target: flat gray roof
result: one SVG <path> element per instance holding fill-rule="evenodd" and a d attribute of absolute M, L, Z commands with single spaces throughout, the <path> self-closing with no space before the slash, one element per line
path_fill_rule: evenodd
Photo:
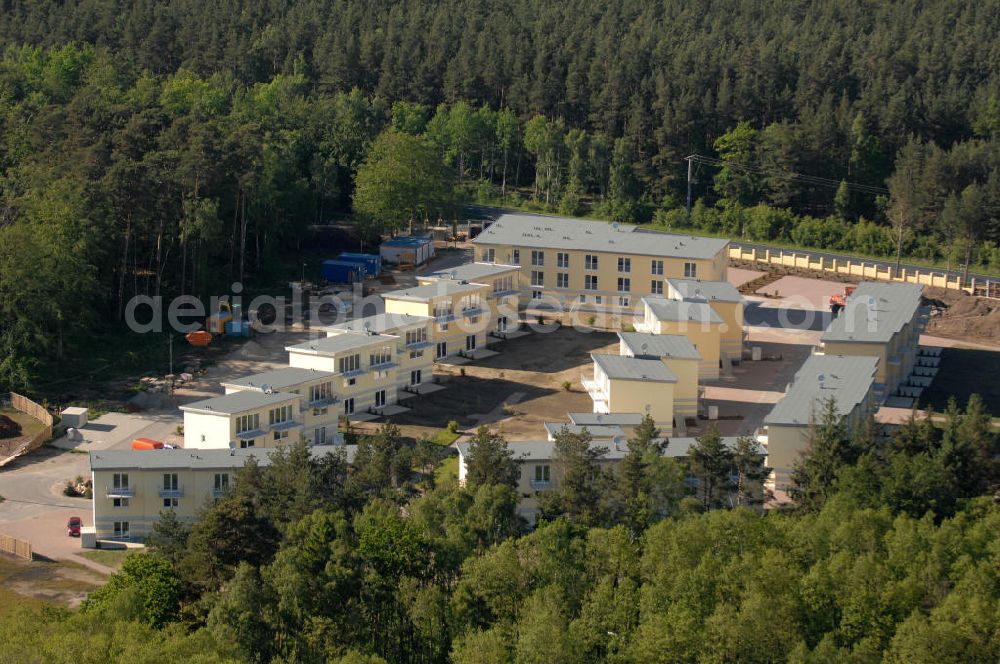
<path fill-rule="evenodd" d="M 621 426 L 615 425 L 579 425 L 571 423 L 553 422 L 545 422 L 544 426 L 549 436 L 555 436 L 565 427 L 569 432 L 575 434 L 582 433 L 584 429 L 595 439 L 612 439 L 616 437 L 623 437 L 626 435 Z"/>
<path fill-rule="evenodd" d="M 809 425 L 813 419 L 820 417 L 827 401 L 831 398 L 835 399 L 837 411 L 841 416 L 849 414 L 867 395 L 873 384 L 878 361 L 875 356 L 811 355 L 795 375 L 785 394 L 764 419 L 765 424 L 802 426 Z"/>
<path fill-rule="evenodd" d="M 317 355 L 331 356 L 340 353 L 382 343 L 395 343 L 399 339 L 394 336 L 348 332 L 330 337 L 321 338 L 286 347 L 285 351 Z"/>
<path fill-rule="evenodd" d="M 515 461 L 536 462 L 551 461 L 555 455 L 555 442 L 547 441 L 516 441 L 508 443 L 508 448 L 513 452 Z M 600 460 L 617 461 L 623 459 L 628 452 L 627 441 L 623 440 L 617 443 L 605 441 L 595 441 L 591 443 L 591 448 L 603 448 L 607 450 Z M 696 438 L 690 437 L 668 438 L 664 457 L 686 457 L 692 446 L 696 444 Z M 722 443 L 730 449 L 735 449 L 738 437 L 722 437 Z M 462 442 L 457 445 L 461 456 L 468 456 L 469 450 L 469 442 Z"/>
<path fill-rule="evenodd" d="M 211 414 L 230 415 L 269 406 L 273 406 L 300 399 L 299 395 L 277 392 L 268 393 L 252 390 L 246 390 L 198 401 L 180 406 L 181 411 L 197 412 Z"/>
<path fill-rule="evenodd" d="M 151 450 L 112 450 L 90 451 L 90 470 L 149 470 L 172 469 L 237 469 L 243 467 L 248 460 L 254 458 L 260 466 L 269 466 L 274 448 L 244 448 L 235 450 L 223 449 L 173 449 Z M 313 459 L 320 459 L 328 454 L 344 452 L 347 462 L 352 462 L 357 450 L 357 445 L 336 445 L 313 446 L 308 448 Z"/>
<path fill-rule="evenodd" d="M 255 374 L 222 382 L 221 385 L 234 387 L 251 388 L 261 390 L 266 386 L 279 391 L 285 388 L 301 384 L 313 380 L 333 377 L 335 373 L 313 369 L 290 367 L 287 367 Z"/>
<path fill-rule="evenodd" d="M 641 299 L 646 304 L 657 319 L 663 321 L 687 322 L 721 324 L 724 320 L 705 302 L 673 300 L 657 296 L 648 296 Z"/>
<path fill-rule="evenodd" d="M 742 296 L 732 284 L 726 281 L 704 281 L 692 279 L 675 279 L 667 279 L 670 286 L 679 293 L 681 297 L 685 299 L 728 302 L 737 303 L 743 300 Z"/>
<path fill-rule="evenodd" d="M 614 379 L 656 382 L 664 382 L 677 383 L 677 376 L 659 359 L 648 359 L 606 354 L 592 354 L 591 356 L 609 378 Z"/>
<path fill-rule="evenodd" d="M 381 313 L 325 327 L 326 331 L 367 333 L 368 331 L 380 334 L 397 329 L 412 326 L 434 320 L 430 317 L 399 313 Z"/>
<path fill-rule="evenodd" d="M 438 297 L 447 296 L 478 291 L 483 289 L 485 285 L 465 283 L 448 279 L 442 279 L 433 283 L 385 293 L 382 295 L 383 299 L 407 300 L 423 302 L 432 300 Z"/>
<path fill-rule="evenodd" d="M 631 426 L 637 426 L 641 424 L 644 415 L 640 413 L 607 413 L 603 414 L 588 412 L 584 413 L 576 412 L 570 412 L 566 414 L 572 423 L 578 425 L 608 425 Z"/>
<path fill-rule="evenodd" d="M 670 358 L 700 360 L 701 356 L 695 347 L 687 337 L 682 335 L 661 335 L 649 333 L 627 332 L 618 332 L 621 346 L 631 351 L 636 357 L 649 358 Z"/>
<path fill-rule="evenodd" d="M 539 216 L 519 214 L 504 214 L 474 239 L 473 244 L 494 244 L 547 249 L 560 249 L 698 259 L 711 259 L 728 246 L 729 240 L 666 233 L 641 229 L 637 226 L 571 218 Z"/>
<path fill-rule="evenodd" d="M 484 279 L 513 270 L 521 270 L 520 266 L 495 263 L 471 262 L 456 267 L 443 269 L 423 275 L 417 278 L 447 279 L 470 282 L 475 282 L 480 279 Z"/>
<path fill-rule="evenodd" d="M 922 285 L 914 284 L 867 281 L 861 283 L 847 299 L 846 306 L 828 326 L 821 337 L 821 341 L 848 342 L 885 343 L 915 316 L 921 304 Z"/>

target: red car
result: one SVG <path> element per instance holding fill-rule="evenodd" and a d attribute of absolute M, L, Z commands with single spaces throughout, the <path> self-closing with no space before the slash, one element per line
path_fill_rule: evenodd
<path fill-rule="evenodd" d="M 81 533 L 81 528 L 83 524 L 81 517 L 74 516 L 69 519 L 67 526 L 67 535 L 71 537 L 79 537 Z"/>

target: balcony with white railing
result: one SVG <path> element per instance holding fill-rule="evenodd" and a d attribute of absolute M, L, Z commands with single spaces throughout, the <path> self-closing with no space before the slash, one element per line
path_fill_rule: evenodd
<path fill-rule="evenodd" d="M 109 498 L 129 498 L 135 496 L 134 488 L 130 486 L 106 486 L 106 496 Z"/>
<path fill-rule="evenodd" d="M 182 486 L 178 486 L 176 487 L 164 487 L 160 488 L 159 493 L 160 498 L 179 498 L 184 496 L 184 490 Z"/>
<path fill-rule="evenodd" d="M 583 378 L 581 380 L 583 386 L 593 401 L 594 405 L 594 412 L 608 412 L 608 405 L 610 400 L 610 396 L 601 382 L 593 379 Z"/>
<path fill-rule="evenodd" d="M 537 491 L 551 488 L 551 480 L 531 480 L 530 484 L 533 489 Z"/>

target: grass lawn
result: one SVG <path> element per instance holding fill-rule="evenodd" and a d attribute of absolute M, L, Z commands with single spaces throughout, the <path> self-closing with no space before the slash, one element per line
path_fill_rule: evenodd
<path fill-rule="evenodd" d="M 429 439 L 433 443 L 445 447 L 451 446 L 461 434 L 459 433 L 451 433 L 446 429 L 442 429 Z"/>
<path fill-rule="evenodd" d="M 452 485 L 457 484 L 458 480 L 458 456 L 450 456 L 441 462 L 435 470 L 435 482 L 437 486 Z"/>
<path fill-rule="evenodd" d="M 35 608 L 52 603 L 59 605 L 74 607 L 89 593 L 105 582 L 106 578 L 93 571 L 73 563 L 46 561 L 26 561 L 4 554 L 0 554 L 0 614 L 22 607 Z"/>
<path fill-rule="evenodd" d="M 83 552 L 78 555 L 100 564 L 116 569 L 120 568 L 126 557 L 133 552 L 129 549 L 114 549 L 110 550 L 96 550 Z"/>

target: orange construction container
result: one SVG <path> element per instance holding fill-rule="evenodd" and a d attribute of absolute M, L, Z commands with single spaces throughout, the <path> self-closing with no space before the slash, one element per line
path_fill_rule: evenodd
<path fill-rule="evenodd" d="M 138 438 L 133 440 L 131 446 L 133 450 L 143 450 L 164 449 L 164 443 L 162 442 L 146 438 Z"/>
<path fill-rule="evenodd" d="M 203 347 L 208 345 L 212 340 L 212 335 L 209 331 L 201 330 L 199 331 L 191 332 L 185 335 L 186 340 L 193 346 Z"/>

